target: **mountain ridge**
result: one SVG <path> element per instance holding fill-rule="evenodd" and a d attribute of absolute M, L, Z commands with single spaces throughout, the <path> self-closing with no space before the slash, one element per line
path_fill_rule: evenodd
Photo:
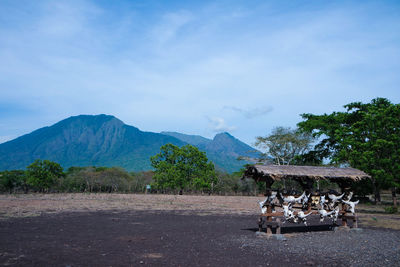
<path fill-rule="evenodd" d="M 126 124 L 112 115 L 99 114 L 101 115 L 81 115 L 69 117 L 50 126 L 46 126 L 12 140 L 0 144 L 0 170 L 11 169 L 23 169 L 38 158 L 51 160 L 59 163 L 65 168 L 72 166 L 118 166 L 131 171 L 151 170 L 150 157 L 158 153 L 162 145 L 169 143 L 179 146 L 191 144 L 206 152 L 209 160 L 213 161 L 218 168 L 228 172 L 238 171 L 246 162 L 236 160 L 238 154 L 243 154 L 243 148 L 252 148 L 227 133 L 217 134 L 213 140 L 198 136 L 192 136 L 179 133 L 169 132 L 156 133 L 142 131 L 135 127 Z"/>
<path fill-rule="evenodd" d="M 209 139 L 196 135 L 187 135 L 179 133 L 173 132 L 163 132 L 161 133 L 168 134 L 188 143 L 196 146 L 201 150 L 206 152 L 209 159 L 214 162 L 218 166 L 223 166 L 231 171 L 235 171 L 241 168 L 244 164 L 250 162 L 240 161 L 238 159 L 239 157 L 256 158 L 260 158 L 260 152 L 246 144 L 241 141 L 230 134 L 226 132 L 219 133 L 215 135 L 213 139 Z M 201 141 L 199 144 L 199 139 Z M 202 139 L 197 138 L 201 137 Z"/>

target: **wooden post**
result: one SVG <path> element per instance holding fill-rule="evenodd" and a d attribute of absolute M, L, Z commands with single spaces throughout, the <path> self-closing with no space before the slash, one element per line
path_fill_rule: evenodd
<path fill-rule="evenodd" d="M 342 225 L 343 227 L 347 227 L 347 222 L 346 211 L 345 204 L 342 203 L 341 206 L 342 204 L 342 211 L 344 211 L 344 213 L 342 215 Z"/>
<path fill-rule="evenodd" d="M 271 178 L 266 178 L 265 183 L 266 187 L 265 185 L 265 196 L 270 196 L 271 194 L 271 187 L 274 182 Z"/>
<path fill-rule="evenodd" d="M 312 199 L 310 194 L 310 198 L 308 200 L 308 204 L 307 213 L 309 213 L 312 209 Z"/>
<path fill-rule="evenodd" d="M 259 231 L 260 233 L 262 230 L 263 223 L 263 219 L 261 216 L 258 221 Z"/>
<path fill-rule="evenodd" d="M 350 189 L 350 185 L 348 181 L 341 181 L 337 183 L 339 185 L 341 189 L 341 193 L 348 193 L 346 192 Z M 348 227 L 347 220 L 346 214 L 347 216 L 346 208 L 346 204 L 342 203 L 342 208 L 341 210 L 343 211 L 342 218 L 342 226 L 344 227 Z"/>
<path fill-rule="evenodd" d="M 272 227 L 271 225 L 267 223 L 267 234 L 272 234 Z M 272 209 L 271 205 L 268 205 L 267 208 L 267 213 L 270 214 L 272 213 Z M 271 216 L 267 216 L 266 220 L 267 222 L 271 222 L 272 221 L 272 217 Z"/>
<path fill-rule="evenodd" d="M 278 222 L 276 230 L 276 234 L 281 234 L 281 222 L 279 218 L 276 219 L 277 224 Z"/>
<path fill-rule="evenodd" d="M 267 177 L 265 181 L 266 183 L 266 189 L 265 196 L 269 197 L 270 195 L 271 197 L 271 187 L 274 182 L 272 178 L 268 177 Z M 266 217 L 267 227 L 267 234 L 272 234 L 272 228 L 271 224 L 268 224 L 268 222 L 272 222 L 272 216 L 268 216 Z M 272 207 L 269 202 L 267 206 L 267 214 L 271 214 L 272 212 Z"/>
<path fill-rule="evenodd" d="M 353 228 L 358 228 L 358 219 L 357 215 L 354 215 L 353 220 Z"/>
<path fill-rule="evenodd" d="M 311 193 L 313 188 L 313 180 L 308 178 L 304 179 L 303 177 L 302 179 L 298 179 L 296 180 L 301 186 L 304 191 L 305 191 L 306 195 L 307 195 L 312 194 Z M 309 213 L 311 211 L 312 207 L 312 202 L 311 195 L 310 196 L 310 198 L 308 200 L 308 205 L 307 212 Z"/>

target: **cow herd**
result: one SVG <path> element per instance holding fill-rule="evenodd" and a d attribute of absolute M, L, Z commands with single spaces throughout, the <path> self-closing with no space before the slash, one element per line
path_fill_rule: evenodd
<path fill-rule="evenodd" d="M 323 222 L 325 218 L 330 217 L 335 224 L 338 219 L 340 213 L 339 204 L 343 205 L 344 210 L 350 212 L 354 215 L 355 213 L 355 207 L 360 201 L 351 201 L 354 192 L 348 192 L 340 194 L 332 190 L 323 194 L 322 192 L 310 193 L 304 191 L 301 195 L 297 196 L 294 194 L 282 194 L 279 189 L 278 191 L 272 191 L 263 201 L 259 202 L 262 214 L 267 214 L 267 207 L 270 206 L 272 213 L 275 213 L 275 207 L 280 205 L 283 209 L 283 215 L 286 221 L 296 223 L 303 223 L 307 226 L 307 217 L 313 213 L 312 209 L 317 209 L 320 217 L 320 222 Z M 298 209 L 296 212 L 295 208 Z"/>

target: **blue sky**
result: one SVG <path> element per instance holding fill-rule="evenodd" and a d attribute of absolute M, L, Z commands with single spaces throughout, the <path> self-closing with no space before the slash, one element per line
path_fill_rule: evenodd
<path fill-rule="evenodd" d="M 356 101 L 368 102 L 375 97 L 386 97 L 394 103 L 400 103 L 400 2 L 396 1 L 149 1 L 28 1 L 0 0 L 0 104 L 0 143 L 74 115 L 85 114 L 109 114 L 145 131 L 175 131 L 212 137 L 219 132 L 226 131 L 249 144 L 254 142 L 256 136 L 266 135 L 276 126 L 294 127 L 301 120 L 300 113 L 321 114 L 341 110 L 343 105 Z"/>

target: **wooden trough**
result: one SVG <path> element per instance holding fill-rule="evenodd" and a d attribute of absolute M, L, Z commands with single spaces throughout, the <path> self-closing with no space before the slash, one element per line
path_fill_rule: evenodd
<path fill-rule="evenodd" d="M 283 179 L 291 179 L 297 181 L 305 192 L 308 194 L 313 192 L 313 182 L 321 180 L 328 180 L 337 183 L 340 188 L 342 193 L 348 194 L 352 183 L 357 182 L 363 179 L 370 179 L 371 177 L 358 169 L 350 168 L 325 167 L 307 166 L 281 165 L 254 165 L 246 168 L 243 178 L 251 178 L 258 182 L 263 181 L 266 183 L 265 192 L 265 196 L 267 197 L 271 196 L 272 191 L 271 187 L 275 181 L 279 181 Z M 267 228 L 267 233 L 272 234 L 272 228 L 276 228 L 276 233 L 280 235 L 282 224 L 281 217 L 283 217 L 283 212 L 272 212 L 272 205 L 266 205 L 266 213 L 260 215 L 258 222 L 260 232 L 264 223 Z M 357 216 L 347 212 L 345 204 L 341 204 L 339 215 L 342 221 L 342 226 L 347 226 L 347 220 L 353 220 L 353 227 L 358 228 Z M 310 215 L 319 214 L 317 209 L 313 210 L 310 197 L 308 205 L 307 213 L 312 212 Z M 298 211 L 293 212 L 297 215 Z M 295 206 L 294 206 L 294 208 L 300 208 Z"/>

